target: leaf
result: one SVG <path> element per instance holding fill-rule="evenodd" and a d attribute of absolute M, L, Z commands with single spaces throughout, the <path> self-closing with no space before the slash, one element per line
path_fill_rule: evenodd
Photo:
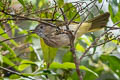
<path fill-rule="evenodd" d="M 21 73 L 22 75 L 27 76 L 34 76 L 47 75 L 52 73 L 39 72 L 41 73 L 35 73 L 37 74 L 31 73 Z"/>
<path fill-rule="evenodd" d="M 23 64 L 19 65 L 18 70 L 20 71 L 22 71 L 31 65 L 29 64 Z"/>
<path fill-rule="evenodd" d="M 25 4 L 23 0 L 18 0 L 22 5 L 26 11 L 26 9 Z"/>
<path fill-rule="evenodd" d="M 1 27 L 0 29 L 0 34 L 2 34 L 1 36 L 5 38 L 5 39 L 10 39 L 10 38 L 6 33 L 4 34 L 2 33 L 4 33 L 3 29 Z M 11 39 L 11 40 L 9 40 L 10 42 L 16 46 L 18 46 L 18 45 L 15 41 Z M 0 42 L 1 44 L 1 40 Z"/>
<path fill-rule="evenodd" d="M 52 69 L 58 69 L 62 68 L 62 64 L 61 64 L 57 62 L 53 62 L 50 66 L 49 68 Z"/>
<path fill-rule="evenodd" d="M 73 62 L 73 57 L 71 52 L 70 51 L 66 53 L 65 53 L 63 57 L 62 62 Z"/>
<path fill-rule="evenodd" d="M 57 3 L 60 8 L 64 5 L 64 0 L 57 0 Z"/>
<path fill-rule="evenodd" d="M 17 26 L 12 24 L 14 24 L 14 22 L 13 21 L 9 21 L 10 23 L 9 24 L 11 28 L 12 34 L 12 36 L 15 36 L 15 31 Z"/>
<path fill-rule="evenodd" d="M 4 48 L 10 52 L 12 58 L 13 56 L 15 59 L 16 55 L 16 54 L 13 49 L 9 48 L 11 47 L 5 43 L 0 43 Z"/>
<path fill-rule="evenodd" d="M 120 59 L 115 56 L 107 55 L 103 55 L 99 58 L 108 66 L 120 77 Z"/>
<path fill-rule="evenodd" d="M 13 74 L 8 78 L 12 79 L 16 79 L 20 78 L 20 76 L 15 74 Z"/>
<path fill-rule="evenodd" d="M 40 0 L 39 4 L 38 4 L 40 8 L 43 6 L 44 2 L 44 0 Z"/>
<path fill-rule="evenodd" d="M 22 59 L 21 64 L 36 64 L 34 62 L 27 60 L 23 60 Z"/>
<path fill-rule="evenodd" d="M 71 77 L 72 77 L 72 80 L 79 80 L 77 72 L 74 72 Z"/>
<path fill-rule="evenodd" d="M 98 76 L 98 74 L 90 69 L 84 66 L 80 66 L 80 69 L 90 72 L 96 76 L 97 78 Z"/>
<path fill-rule="evenodd" d="M 0 4 L 0 9 L 3 7 L 3 3 L 1 1 Z"/>
<path fill-rule="evenodd" d="M 99 77 L 97 77 L 89 72 L 86 72 L 85 76 L 84 76 L 83 80 L 95 80 Z M 97 70 L 97 72 L 98 72 L 98 71 Z M 102 71 L 101 70 L 101 72 L 102 72 Z"/>
<path fill-rule="evenodd" d="M 98 0 L 99 3 L 103 2 L 101 1 L 103 0 Z"/>
<path fill-rule="evenodd" d="M 117 0 L 110 0 L 109 2 L 109 6 L 110 4 L 113 11 L 114 15 L 118 12 L 119 3 L 117 3 Z"/>
<path fill-rule="evenodd" d="M 0 63 L 3 63 L 3 57 L 1 51 L 0 49 L 0 51 Z"/>
<path fill-rule="evenodd" d="M 12 1 L 10 0 L 8 0 L 8 1 L 10 5 Z"/>
<path fill-rule="evenodd" d="M 50 66 L 49 68 L 52 69 L 75 69 L 76 68 L 74 63 L 66 62 L 62 64 L 61 64 L 57 62 L 53 62 Z M 93 74 L 98 77 L 98 74 L 84 66 L 79 66 L 80 69 L 90 72 Z"/>
<path fill-rule="evenodd" d="M 77 8 L 76 10 L 75 5 L 74 7 L 72 3 L 68 3 L 66 4 L 65 4 L 63 8 L 64 10 L 64 12 L 67 18 L 70 20 L 76 15 L 77 11 Z M 72 21 L 80 21 L 80 15 L 77 15 L 75 19 Z"/>
<path fill-rule="evenodd" d="M 93 41 L 91 37 L 89 37 L 83 36 L 85 37 L 80 37 L 79 40 L 79 44 L 85 44 L 81 46 L 85 46 L 83 47 L 87 46 L 85 45 L 90 46 L 91 42 Z"/>
<path fill-rule="evenodd" d="M 47 4 L 49 4 L 48 1 L 49 0 L 39 0 L 38 6 L 40 7 L 38 8 L 46 8 L 50 5 Z"/>
<path fill-rule="evenodd" d="M 120 19 L 119 14 L 120 16 L 120 3 L 119 6 L 118 4 L 116 8 L 116 6 L 111 4 L 110 6 L 109 4 L 109 11 L 111 15 L 111 18 L 113 22 L 114 23 L 118 22 Z M 117 25 L 120 26 L 120 23 Z M 118 7 L 118 11 L 117 9 Z"/>
<path fill-rule="evenodd" d="M 76 49 L 77 50 L 83 52 L 85 51 L 84 47 L 78 43 L 77 42 Z"/>
<path fill-rule="evenodd" d="M 41 47 L 43 52 L 44 61 L 46 62 L 48 66 L 51 64 L 55 57 L 58 50 L 58 48 L 53 48 L 48 46 L 44 43 L 43 39 L 40 39 L 41 43 Z"/>
<path fill-rule="evenodd" d="M 27 60 L 24 60 L 20 62 L 22 63 L 18 66 L 18 70 L 21 71 L 22 71 L 28 67 L 32 64 L 36 64 L 34 62 Z"/>
<path fill-rule="evenodd" d="M 18 67 L 9 59 L 5 56 L 3 56 L 3 62 L 14 68 L 14 69 L 18 70 Z"/>

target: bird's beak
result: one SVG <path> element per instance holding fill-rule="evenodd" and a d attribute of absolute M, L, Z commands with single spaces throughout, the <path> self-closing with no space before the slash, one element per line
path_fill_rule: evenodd
<path fill-rule="evenodd" d="M 35 30 L 29 30 L 28 33 L 35 33 Z"/>

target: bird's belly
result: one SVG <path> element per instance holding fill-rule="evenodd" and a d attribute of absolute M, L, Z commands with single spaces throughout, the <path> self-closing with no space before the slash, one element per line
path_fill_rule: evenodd
<path fill-rule="evenodd" d="M 50 36 L 49 39 L 44 39 L 44 42 L 49 46 L 57 48 L 60 47 L 68 46 L 70 43 L 70 42 L 69 38 L 67 34 L 58 34 L 60 35 Z"/>
<path fill-rule="evenodd" d="M 76 34 L 76 38 L 77 38 L 88 32 L 89 29 L 91 27 L 91 23 L 85 22 L 80 25 L 80 24 L 72 24 L 68 26 L 70 27 L 70 30 L 74 31 L 75 33 L 76 29 L 78 29 Z M 80 28 L 78 29 L 78 27 Z M 80 26 L 80 27 L 79 26 Z"/>

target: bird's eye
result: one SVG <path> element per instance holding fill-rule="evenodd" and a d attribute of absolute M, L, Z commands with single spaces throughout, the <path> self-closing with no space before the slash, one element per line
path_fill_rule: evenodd
<path fill-rule="evenodd" d="M 43 29 L 43 26 L 39 27 L 42 29 Z"/>

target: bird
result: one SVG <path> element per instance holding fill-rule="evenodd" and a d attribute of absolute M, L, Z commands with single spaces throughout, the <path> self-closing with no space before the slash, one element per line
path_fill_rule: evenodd
<path fill-rule="evenodd" d="M 68 46 L 70 45 L 70 39 L 68 35 L 69 34 L 64 33 L 66 32 L 65 29 L 66 26 L 64 25 L 59 26 L 59 27 L 58 30 L 56 27 L 52 27 L 49 25 L 43 23 L 39 23 L 41 24 L 38 24 L 34 30 L 34 34 L 35 33 L 42 38 L 43 38 L 44 42 L 49 46 L 54 48 L 58 48 Z M 69 26 L 69 30 L 73 33 L 75 32 L 78 27 L 79 26 L 80 26 L 75 36 L 75 40 L 76 39 L 80 37 L 84 34 L 90 32 L 98 31 L 99 30 L 105 27 L 106 27 L 107 23 L 109 19 L 110 13 L 108 12 L 101 14 L 98 16 L 94 17 L 94 18 L 83 22 L 81 25 L 76 23 L 70 23 Z M 62 33 L 59 33 L 59 31 L 60 31 Z M 59 30 L 59 29 L 60 27 L 60 30 Z"/>

